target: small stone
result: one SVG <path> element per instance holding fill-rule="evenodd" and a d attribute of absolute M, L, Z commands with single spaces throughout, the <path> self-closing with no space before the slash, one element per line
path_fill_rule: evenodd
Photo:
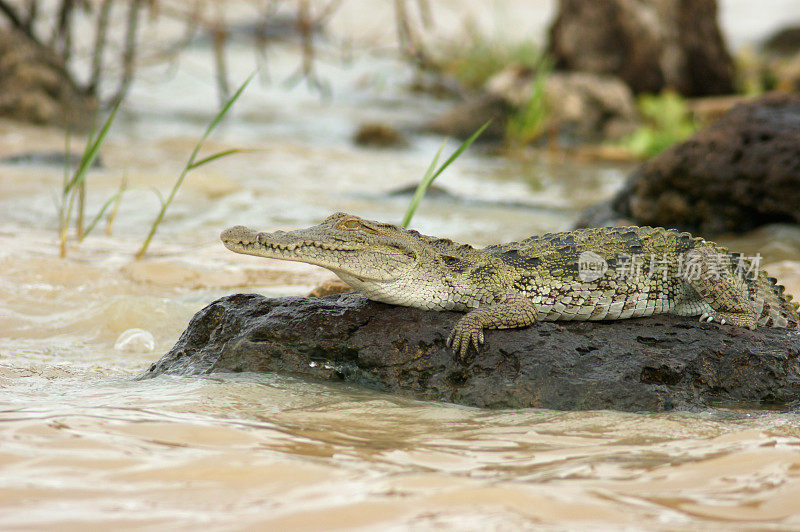
<path fill-rule="evenodd" d="M 406 146 L 408 143 L 405 137 L 396 129 L 386 124 L 378 123 L 366 123 L 361 125 L 354 136 L 353 140 L 357 145 L 375 147 L 399 147 Z"/>
<path fill-rule="evenodd" d="M 124 331 L 117 339 L 114 346 L 115 350 L 132 353 L 147 353 L 152 352 L 155 348 L 155 340 L 152 334 L 148 331 L 142 329 L 135 328 Z"/>
<path fill-rule="evenodd" d="M 308 295 L 308 297 L 322 297 L 330 295 L 350 292 L 354 291 L 351 287 L 339 279 L 335 279 L 330 279 L 325 281 L 313 289 Z"/>

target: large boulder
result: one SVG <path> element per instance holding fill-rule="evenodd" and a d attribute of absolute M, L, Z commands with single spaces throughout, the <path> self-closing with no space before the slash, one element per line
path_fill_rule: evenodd
<path fill-rule="evenodd" d="M 624 187 L 607 207 L 589 209 L 578 225 L 605 225 L 607 220 L 625 219 L 641 225 L 673 227 L 704 235 L 712 235 L 725 232 L 744 232 L 767 223 L 800 223 L 800 95 L 774 93 L 735 107 L 715 123 L 643 164 L 633 173 Z"/>
<path fill-rule="evenodd" d="M 550 29 L 548 51 L 556 62 L 556 68 L 617 76 L 625 81 L 634 92 L 658 92 L 669 87 L 687 96 L 726 94 L 733 91 L 734 65 L 717 24 L 717 2 L 713 0 L 680 0 L 672 1 L 650 0 L 560 0 L 557 15 Z"/>
<path fill-rule="evenodd" d="M 524 329 L 487 331 L 484 350 L 465 364 L 456 362 L 444 344 L 451 328 L 463 314 L 452 312 L 434 312 L 373 302 L 356 293 L 320 298 L 268 298 L 253 294 L 229 296 L 214 302 L 196 314 L 175 346 L 141 376 L 145 378 L 162 374 L 201 375 L 217 372 L 281 372 L 313 378 L 348 382 L 387 392 L 419 398 L 492 408 L 613 409 L 632 411 L 659 411 L 720 406 L 747 407 L 786 405 L 800 401 L 800 332 L 777 329 L 748 330 L 698 322 L 693 318 L 662 316 L 613 322 L 546 322 Z"/>

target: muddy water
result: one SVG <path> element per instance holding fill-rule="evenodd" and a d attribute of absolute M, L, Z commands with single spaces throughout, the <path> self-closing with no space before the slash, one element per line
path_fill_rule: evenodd
<path fill-rule="evenodd" d="M 309 225 L 338 209 L 388 221 L 399 221 L 408 199 L 386 193 L 420 177 L 442 139 L 414 135 L 407 149 L 376 151 L 354 148 L 348 140 L 357 122 L 378 118 L 409 125 L 445 104 L 387 88 L 408 74 L 401 66 L 381 58 L 355 64 L 345 71 L 322 65 L 337 95 L 331 105 L 301 87 L 291 91 L 257 83 L 246 95 L 231 122 L 219 130 L 208 151 L 235 147 L 256 149 L 196 171 L 184 184 L 145 260 L 132 260 L 160 203 L 151 186 L 167 192 L 205 124 L 204 106 L 216 101 L 213 86 L 198 70 L 203 50 L 166 83 L 147 71 L 102 153 L 104 167 L 89 174 L 89 213 L 94 213 L 125 177 L 132 188 L 122 201 L 110 236 L 101 227 L 59 260 L 53 199 L 62 180 L 61 168 L 0 164 L 0 523 L 3 529 L 171 528 L 216 530 L 245 528 L 484 529 L 714 529 L 723 524 L 748 529 L 800 529 L 800 415 L 754 410 L 639 415 L 610 412 L 490 411 L 403 399 L 354 388 L 278 375 L 218 375 L 208 378 L 162 377 L 142 382 L 132 378 L 172 346 L 194 312 L 217 297 L 237 291 L 256 291 L 269 295 L 302 295 L 331 275 L 322 269 L 231 254 L 216 239 L 221 228 L 240 223 L 271 229 Z M 438 181 L 452 196 L 426 199 L 414 222 L 419 230 L 479 244 L 567 228 L 580 208 L 613 193 L 628 169 L 597 164 L 587 165 L 545 155 L 526 161 L 501 160 L 476 152 L 464 156 Z M 728 241 L 749 254 L 759 253 L 796 295 L 800 292 L 800 231 L 790 227 L 771 227 Z M 64 148 L 63 132 L 0 122 L 0 156 Z M 293 64 L 291 54 L 278 55 L 272 65 Z"/>

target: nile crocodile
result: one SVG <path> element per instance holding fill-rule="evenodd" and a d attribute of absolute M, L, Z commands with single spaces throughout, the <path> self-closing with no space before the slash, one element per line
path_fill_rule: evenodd
<path fill-rule="evenodd" d="M 528 326 L 539 320 L 611 320 L 670 313 L 742 327 L 798 327 L 798 306 L 776 281 L 758 269 L 758 257 L 744 257 L 712 242 L 670 229 L 647 227 L 590 228 L 531 237 L 521 241 L 479 248 L 342 213 L 335 213 L 315 227 L 287 232 L 258 232 L 239 225 L 223 231 L 221 239 L 231 251 L 263 257 L 304 262 L 325 267 L 371 300 L 425 309 L 467 311 L 452 330 L 447 342 L 457 356 L 464 358 L 471 344 L 477 351 L 484 340 L 484 328 L 502 329 Z"/>

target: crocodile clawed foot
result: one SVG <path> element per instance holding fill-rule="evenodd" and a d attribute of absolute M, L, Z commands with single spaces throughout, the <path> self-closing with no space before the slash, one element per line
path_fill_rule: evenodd
<path fill-rule="evenodd" d="M 708 323 L 715 322 L 721 325 L 730 325 L 743 327 L 751 329 L 751 330 L 756 328 L 756 322 L 755 317 L 746 313 L 738 313 L 719 311 L 715 314 L 712 314 L 705 312 L 700 316 L 699 321 Z"/>
<path fill-rule="evenodd" d="M 480 349 L 484 342 L 484 335 L 483 328 L 470 315 L 462 317 L 454 327 L 446 342 L 448 347 L 453 351 L 454 358 L 460 362 L 466 362 L 470 347 L 473 347 L 476 353 L 480 352 Z"/>

